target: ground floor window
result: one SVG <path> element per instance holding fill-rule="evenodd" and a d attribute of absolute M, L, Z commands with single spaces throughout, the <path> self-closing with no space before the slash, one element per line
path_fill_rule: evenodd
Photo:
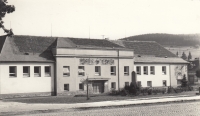
<path fill-rule="evenodd" d="M 84 90 L 84 85 L 85 84 L 81 83 L 79 85 L 79 90 Z"/>
<path fill-rule="evenodd" d="M 147 81 L 147 85 L 148 87 L 152 87 L 152 81 Z"/>
<path fill-rule="evenodd" d="M 17 77 L 17 67 L 15 66 L 10 66 L 9 69 L 9 76 L 12 77 Z"/>
<path fill-rule="evenodd" d="M 125 82 L 125 86 L 129 86 L 129 82 Z"/>
<path fill-rule="evenodd" d="M 51 67 L 49 66 L 45 66 L 45 77 L 50 77 L 51 75 Z"/>
<path fill-rule="evenodd" d="M 69 91 L 69 84 L 64 84 L 64 90 Z"/>
<path fill-rule="evenodd" d="M 137 86 L 141 87 L 142 85 L 141 86 L 141 81 L 137 81 Z"/>
<path fill-rule="evenodd" d="M 116 89 L 116 82 L 112 82 L 111 84 L 111 88 L 114 89 Z"/>
<path fill-rule="evenodd" d="M 23 66 L 23 77 L 30 77 L 30 66 Z"/>
<path fill-rule="evenodd" d="M 41 75 L 41 67 L 39 66 L 35 66 L 34 69 L 34 77 L 40 77 Z"/>
<path fill-rule="evenodd" d="M 165 80 L 163 80 L 163 86 L 167 86 L 167 81 Z"/>

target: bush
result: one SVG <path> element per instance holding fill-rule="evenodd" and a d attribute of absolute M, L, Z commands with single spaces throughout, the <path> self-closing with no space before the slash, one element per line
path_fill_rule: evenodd
<path fill-rule="evenodd" d="M 183 79 L 181 81 L 181 87 L 187 87 L 188 85 L 188 80 L 187 82 L 186 77 L 184 73 Z"/>

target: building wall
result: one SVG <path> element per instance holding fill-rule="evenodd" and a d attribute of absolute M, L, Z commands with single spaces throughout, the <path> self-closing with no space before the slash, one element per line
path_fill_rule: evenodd
<path fill-rule="evenodd" d="M 175 65 L 170 65 L 171 73 L 171 86 L 177 86 L 181 84 L 179 82 L 181 81 L 177 82 L 177 81 L 182 79 L 184 74 L 186 75 L 187 81 L 188 79 L 188 75 L 187 64 L 173 64 Z"/>
<path fill-rule="evenodd" d="M 53 92 L 54 88 L 54 64 L 52 63 L 32 63 L 28 62 L 30 63 L 0 63 L 0 94 L 8 94 L 21 93 L 25 93 L 42 92 Z M 10 77 L 9 74 L 9 66 L 16 66 L 17 68 L 17 77 Z M 23 66 L 30 66 L 30 77 L 23 77 Z M 34 66 L 41 66 L 41 77 L 34 77 Z M 44 66 L 51 66 L 51 76 L 49 77 L 45 77 L 44 72 Z"/>
<path fill-rule="evenodd" d="M 136 71 L 136 67 L 139 66 L 141 67 L 141 75 L 137 75 L 137 81 L 141 81 L 141 82 L 142 87 L 147 87 L 147 81 L 152 81 L 152 86 L 155 87 L 163 86 L 163 80 L 166 80 L 167 84 L 167 86 L 170 86 L 170 78 L 169 65 L 167 64 L 140 64 L 136 63 L 134 67 L 135 72 Z M 144 75 L 143 72 L 143 68 L 144 66 L 148 66 L 148 75 Z M 150 74 L 150 66 L 154 66 L 155 68 L 155 74 L 153 75 Z M 166 66 L 166 75 L 162 74 L 162 66 Z"/>
<path fill-rule="evenodd" d="M 57 92 L 63 92 L 64 90 L 64 84 L 69 84 L 69 91 L 75 91 L 79 90 L 79 83 L 81 83 L 81 80 L 84 79 L 88 78 L 92 78 L 96 79 L 96 78 L 100 79 L 100 78 L 109 80 L 106 83 L 109 90 L 111 87 L 111 82 L 116 82 L 116 89 L 118 89 L 118 52 L 117 50 L 102 50 L 82 49 L 67 49 L 61 48 L 63 49 L 58 48 L 56 53 L 55 51 L 56 58 L 56 62 L 57 62 L 56 66 L 57 86 Z M 133 70 L 133 51 L 121 51 L 120 50 L 119 55 L 122 58 L 119 58 L 119 65 L 120 69 L 119 70 L 120 84 L 120 88 L 122 88 L 123 87 L 125 82 L 131 82 L 131 73 Z M 102 63 L 97 64 L 93 63 L 89 64 L 88 63 L 82 64 L 80 63 L 80 59 L 88 59 L 96 61 L 96 60 L 101 59 L 113 60 L 115 62 L 112 64 L 100 64 Z M 70 66 L 70 76 L 68 77 L 63 77 L 63 66 Z M 84 66 L 85 72 L 85 76 L 78 76 L 78 66 Z M 99 76 L 95 75 L 95 66 L 100 66 L 101 68 L 101 75 Z M 124 76 L 124 66 L 129 66 L 129 74 L 128 76 Z M 111 75 L 110 68 L 112 66 L 116 66 L 116 75 Z M 86 89 L 86 88 L 87 87 L 83 88 Z"/>

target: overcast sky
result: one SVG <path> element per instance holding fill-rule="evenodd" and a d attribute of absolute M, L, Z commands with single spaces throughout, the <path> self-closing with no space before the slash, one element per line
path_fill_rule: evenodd
<path fill-rule="evenodd" d="M 52 36 L 70 37 L 89 38 L 95 38 L 99 39 L 102 38 L 102 34 L 111 39 L 117 39 L 130 36 L 142 34 L 153 33 L 160 33 L 183 34 L 189 34 L 200 33 L 200 0 L 8 0 L 9 4 L 15 5 L 16 11 L 10 14 L 7 14 L 4 20 L 6 28 L 12 28 L 15 35 L 26 35 L 47 36 L 51 36 L 51 24 L 52 26 Z M 0 29 L 0 35 L 6 34 Z"/>

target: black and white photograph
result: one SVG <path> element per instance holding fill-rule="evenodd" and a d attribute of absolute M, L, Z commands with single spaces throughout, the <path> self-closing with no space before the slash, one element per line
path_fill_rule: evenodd
<path fill-rule="evenodd" d="M 200 0 L 0 0 L 0 116 L 200 116 Z"/>

